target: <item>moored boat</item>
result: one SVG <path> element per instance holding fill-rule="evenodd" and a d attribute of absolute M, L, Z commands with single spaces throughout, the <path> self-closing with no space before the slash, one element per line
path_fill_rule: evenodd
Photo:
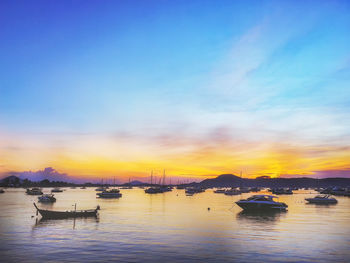
<path fill-rule="evenodd" d="M 282 210 L 280 211 L 286 210 L 288 206 L 285 203 L 279 202 L 274 201 L 273 199 L 277 198 L 276 196 L 266 195 L 254 195 L 250 197 L 249 198 L 240 200 L 236 202 L 236 204 L 245 210 Z"/>
<path fill-rule="evenodd" d="M 53 194 L 45 194 L 43 195 L 39 197 L 38 196 L 38 201 L 44 203 L 51 203 L 56 202 L 56 199 Z"/>
<path fill-rule="evenodd" d="M 250 192 L 250 188 L 246 187 L 240 187 L 239 190 L 240 193 L 249 193 Z"/>
<path fill-rule="evenodd" d="M 272 193 L 278 195 L 289 195 L 293 194 L 292 190 L 288 188 L 274 188 L 273 190 L 272 188 Z"/>
<path fill-rule="evenodd" d="M 106 190 L 100 193 L 95 194 L 99 196 L 99 198 L 119 198 L 123 195 L 121 194 L 119 189 L 112 189 L 110 190 Z"/>
<path fill-rule="evenodd" d="M 162 193 L 164 192 L 162 188 L 160 187 L 150 187 L 146 189 L 145 188 L 145 193 L 152 194 Z"/>
<path fill-rule="evenodd" d="M 0 189 L 0 193 L 4 193 L 6 192 L 2 189 Z"/>
<path fill-rule="evenodd" d="M 333 198 L 329 195 L 318 195 L 312 198 L 305 198 L 305 199 L 308 203 L 317 204 L 336 204 L 338 201 L 334 198 Z"/>
<path fill-rule="evenodd" d="M 35 203 L 33 203 L 36 209 L 38 214 L 39 212 L 43 219 L 64 219 L 69 218 L 88 217 L 96 217 L 100 208 L 98 205 L 96 208 L 97 209 L 81 210 L 65 211 L 55 211 L 49 210 L 39 209 Z"/>
<path fill-rule="evenodd" d="M 55 188 L 54 188 L 50 191 L 53 192 L 58 193 L 59 192 L 63 192 L 63 190 L 57 187 Z"/>
<path fill-rule="evenodd" d="M 185 193 L 190 196 L 194 194 L 203 192 L 206 190 L 200 187 L 188 187 L 190 188 L 186 188 Z"/>
<path fill-rule="evenodd" d="M 40 188 L 35 188 L 37 187 L 30 189 L 26 189 L 26 194 L 31 195 L 42 195 L 43 193 Z"/>
<path fill-rule="evenodd" d="M 239 190 L 235 188 L 231 188 L 231 189 L 226 190 L 224 194 L 227 195 L 237 195 L 241 194 L 240 190 Z"/>
<path fill-rule="evenodd" d="M 94 190 L 96 191 L 101 191 L 101 192 L 106 190 L 108 188 L 104 187 L 99 187 Z"/>
<path fill-rule="evenodd" d="M 226 191 L 226 189 L 217 189 L 212 192 L 216 193 L 225 193 Z"/>

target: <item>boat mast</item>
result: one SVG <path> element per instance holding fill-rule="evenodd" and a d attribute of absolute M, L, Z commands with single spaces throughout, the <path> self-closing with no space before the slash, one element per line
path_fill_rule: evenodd
<path fill-rule="evenodd" d="M 242 171 L 240 171 L 240 180 L 241 178 L 240 183 L 240 190 L 242 190 L 242 184 L 243 186 L 242 177 Z M 241 194 L 241 191 L 240 192 Z"/>
<path fill-rule="evenodd" d="M 151 187 L 153 183 L 153 169 L 151 172 Z"/>

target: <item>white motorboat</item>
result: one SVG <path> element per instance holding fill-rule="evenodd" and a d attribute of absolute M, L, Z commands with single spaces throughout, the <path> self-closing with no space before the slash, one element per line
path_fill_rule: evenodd
<path fill-rule="evenodd" d="M 288 207 L 285 203 L 279 202 L 274 201 L 273 199 L 278 198 L 278 197 L 270 195 L 254 195 L 246 199 L 242 199 L 242 200 L 236 202 L 236 204 L 245 210 L 276 210 L 285 211 Z"/>

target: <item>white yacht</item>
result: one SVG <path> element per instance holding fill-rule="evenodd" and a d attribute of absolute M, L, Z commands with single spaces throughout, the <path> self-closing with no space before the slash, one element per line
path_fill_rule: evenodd
<path fill-rule="evenodd" d="M 288 207 L 285 203 L 279 202 L 274 201 L 273 199 L 277 198 L 276 196 L 268 195 L 254 195 L 246 199 L 242 199 L 242 200 L 236 202 L 236 204 L 245 210 L 276 210 L 285 211 Z"/>

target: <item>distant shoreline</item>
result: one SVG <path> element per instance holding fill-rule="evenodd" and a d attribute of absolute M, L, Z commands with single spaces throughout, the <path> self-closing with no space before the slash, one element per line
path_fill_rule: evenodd
<path fill-rule="evenodd" d="M 301 188 L 310 187 L 332 187 L 336 186 L 341 187 L 350 187 L 350 178 L 340 177 L 316 179 L 307 177 L 297 178 L 279 178 L 259 177 L 254 179 L 242 178 L 232 174 L 224 174 L 211 179 L 206 179 L 198 183 L 195 182 L 183 184 L 166 184 L 168 185 L 199 186 L 208 188 L 219 187 L 297 187 Z M 9 176 L 0 180 L 0 187 L 82 187 L 110 186 L 149 186 L 152 184 L 138 181 L 133 181 L 129 183 L 120 184 L 102 183 L 93 183 L 89 182 L 83 183 L 73 183 L 61 181 L 51 181 L 47 179 L 39 181 L 32 181 L 28 179 L 21 179 L 16 176 Z"/>

